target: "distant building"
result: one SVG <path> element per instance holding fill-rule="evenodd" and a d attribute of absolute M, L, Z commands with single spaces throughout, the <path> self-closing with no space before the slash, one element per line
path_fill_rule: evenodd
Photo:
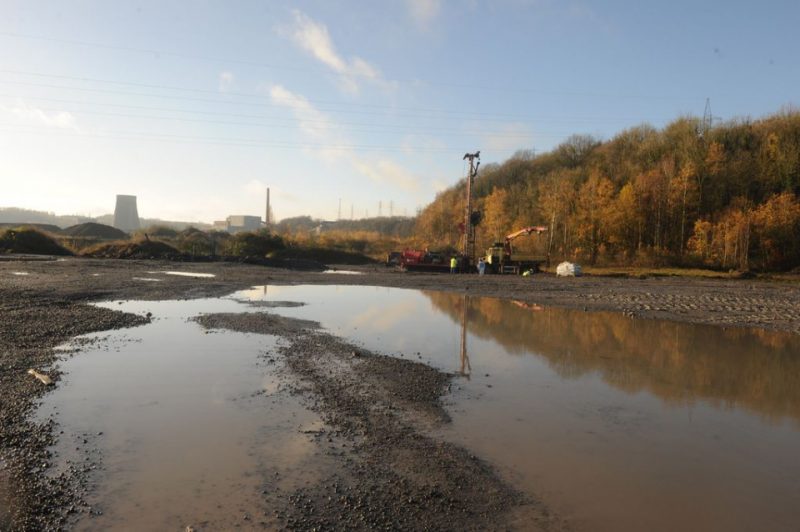
<path fill-rule="evenodd" d="M 234 233 L 246 231 L 257 231 L 263 227 L 262 218 L 259 216 L 237 215 L 232 215 L 227 217 L 224 222 L 214 222 L 215 228 L 228 231 L 230 233 Z"/>
<path fill-rule="evenodd" d="M 131 232 L 140 228 L 140 222 L 137 207 L 137 200 L 136 196 L 130 195 L 117 195 L 114 216 L 113 226 L 125 232 Z"/>
<path fill-rule="evenodd" d="M 331 229 L 336 226 L 336 222 L 330 221 L 322 221 L 311 231 L 317 235 L 318 235 Z"/>

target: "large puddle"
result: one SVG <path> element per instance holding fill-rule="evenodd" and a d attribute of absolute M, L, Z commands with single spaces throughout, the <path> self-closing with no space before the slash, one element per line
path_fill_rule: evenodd
<path fill-rule="evenodd" d="M 101 450 L 102 470 L 96 475 L 97 499 L 106 513 L 81 523 L 88 528 L 178 529 L 194 523 L 217 529 L 243 525 L 243 517 L 270 513 L 260 492 L 276 478 L 299 485 L 325 465 L 304 429 L 319 422 L 277 380 L 281 361 L 260 357 L 275 343 L 272 337 L 223 332 L 208 334 L 188 318 L 204 312 L 268 311 L 318 321 L 332 332 L 378 352 L 418 359 L 461 376 L 447 402 L 454 422 L 441 429 L 441 436 L 466 446 L 495 465 L 510 482 L 543 501 L 580 530 L 796 530 L 800 515 L 800 339 L 796 335 L 630 319 L 618 314 L 544 309 L 535 305 L 443 293 L 368 287 L 293 286 L 256 288 L 219 300 L 108 303 L 113 308 L 154 315 L 152 325 L 112 333 L 105 349 L 90 348 L 61 364 L 67 375 L 39 410 L 43 417 L 54 412 L 64 432 L 58 448 L 63 459 L 82 460 L 84 438 Z M 286 301 L 303 302 L 304 306 L 284 307 Z M 264 302 L 251 308 L 240 300 Z"/>
<path fill-rule="evenodd" d="M 268 354 L 275 343 L 274 337 L 215 331 L 208 333 L 188 319 L 203 312 L 250 310 L 235 301 L 197 300 L 183 301 L 109 303 L 103 306 L 144 314 L 151 311 L 154 321 L 150 325 L 111 333 L 99 348 L 84 348 L 80 354 L 61 363 L 65 378 L 39 409 L 39 416 L 54 414 L 63 431 L 56 449 L 64 467 L 100 459 L 99 471 L 93 473 L 95 492 L 89 500 L 103 510 L 103 514 L 80 520 L 77 529 L 183 530 L 189 525 L 205 530 L 220 530 L 270 521 L 272 509 L 265 505 L 265 491 L 298 486 L 311 479 L 324 458 L 317 456 L 308 430 L 319 426 L 318 417 L 305 409 L 290 391 L 279 388 L 280 361 Z"/>

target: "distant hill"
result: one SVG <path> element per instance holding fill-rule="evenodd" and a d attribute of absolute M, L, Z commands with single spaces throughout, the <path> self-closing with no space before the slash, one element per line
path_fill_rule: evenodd
<path fill-rule="evenodd" d="M 57 215 L 53 213 L 12 207 L 0 207 L 0 224 L 22 225 L 39 224 L 47 224 L 61 228 L 85 222 L 94 221 L 92 218 L 78 215 Z"/>
<path fill-rule="evenodd" d="M 330 231 L 334 230 L 351 232 L 360 231 L 376 232 L 384 236 L 403 238 L 410 236 L 414 232 L 415 222 L 414 218 L 396 216 L 392 217 L 380 217 L 351 220 L 325 221 L 307 216 L 300 216 L 282 220 L 274 226 L 279 233 L 293 233 L 316 230 L 318 228 L 322 231 Z"/>
<path fill-rule="evenodd" d="M 14 226 L 44 224 L 59 228 L 65 228 L 91 222 L 113 227 L 114 218 L 113 214 L 102 215 L 95 218 L 77 215 L 58 215 L 54 213 L 13 207 L 0 207 L 0 226 Z M 164 226 L 180 231 L 190 227 L 201 229 L 211 229 L 213 225 L 200 222 L 169 221 L 158 219 L 140 218 L 140 226 L 144 228 L 152 226 Z M 43 230 L 50 230 L 43 226 Z"/>
<path fill-rule="evenodd" d="M 31 227 L 47 232 L 59 234 L 63 231 L 60 227 L 50 224 L 40 223 L 30 223 L 27 222 L 23 223 L 0 223 L 0 227 Z"/>
<path fill-rule="evenodd" d="M 624 130 L 608 141 L 576 134 L 548 153 L 519 152 L 503 163 L 483 165 L 472 186 L 472 209 L 482 213 L 475 244 L 480 251 L 515 230 L 534 225 L 548 225 L 547 237 L 516 240 L 515 247 L 543 245 L 553 262 L 565 260 L 597 264 L 706 266 L 723 269 L 791 270 L 800 266 L 800 112 L 791 108 L 758 120 L 740 119 L 710 126 L 697 117 L 681 117 L 659 129 L 646 124 Z M 461 239 L 460 221 L 464 219 L 466 178 L 442 192 L 418 216 L 414 237 L 436 247 L 457 246 Z"/>

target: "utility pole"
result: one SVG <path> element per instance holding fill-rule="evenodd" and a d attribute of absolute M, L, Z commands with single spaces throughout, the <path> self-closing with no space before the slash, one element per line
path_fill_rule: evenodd
<path fill-rule="evenodd" d="M 471 192 L 472 182 L 477 173 L 480 162 L 480 150 L 473 153 L 466 153 L 462 160 L 469 160 L 469 167 L 466 185 L 466 204 L 464 222 L 464 236 L 463 255 L 467 263 L 467 268 L 474 263 L 474 258 L 475 234 L 471 219 L 472 211 Z"/>
<path fill-rule="evenodd" d="M 389 204 L 389 216 L 392 217 L 393 215 L 393 210 L 394 204 L 392 199 Z"/>
<path fill-rule="evenodd" d="M 381 217 L 382 215 L 382 202 L 383 201 L 379 200 L 378 205 L 378 217 Z"/>
<path fill-rule="evenodd" d="M 354 217 L 354 206 L 351 202 L 350 216 L 350 220 L 352 221 Z"/>
<path fill-rule="evenodd" d="M 340 220 L 341 220 L 341 198 L 339 198 L 338 203 L 338 208 L 337 221 Z"/>

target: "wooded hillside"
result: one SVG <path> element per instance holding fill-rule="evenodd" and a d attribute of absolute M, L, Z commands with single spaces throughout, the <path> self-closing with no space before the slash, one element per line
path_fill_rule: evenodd
<path fill-rule="evenodd" d="M 523 150 L 502 164 L 485 165 L 474 181 L 474 199 L 484 218 L 477 228 L 478 251 L 514 230 L 531 225 L 546 225 L 552 230 L 535 244 L 549 248 L 552 260 L 566 259 L 592 264 L 671 265 L 703 265 L 717 268 L 786 270 L 800 266 L 800 115 L 791 109 L 760 120 L 736 120 L 705 130 L 697 117 L 679 118 L 661 130 L 645 125 L 632 128 L 603 143 L 589 136 L 573 136 L 551 152 L 534 157 Z M 457 246 L 461 236 L 459 224 L 464 218 L 465 178 L 456 185 L 440 193 L 417 217 L 416 238 L 431 246 Z"/>

